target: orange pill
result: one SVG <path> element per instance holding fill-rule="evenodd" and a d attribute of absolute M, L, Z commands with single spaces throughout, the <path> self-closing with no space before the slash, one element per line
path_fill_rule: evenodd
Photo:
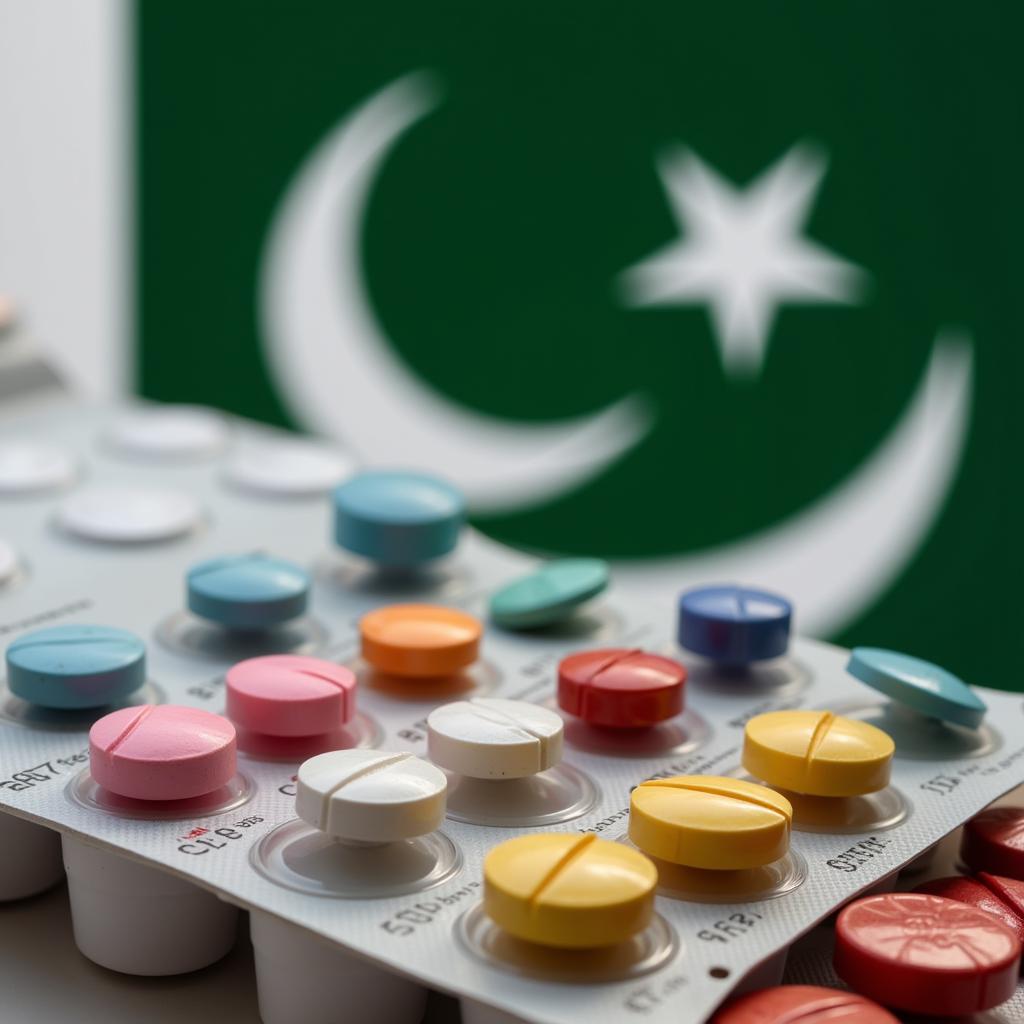
<path fill-rule="evenodd" d="M 364 660 L 378 671 L 396 676 L 420 678 L 441 677 L 455 673 L 476 661 L 483 626 L 480 621 L 469 614 L 447 607 L 423 604 L 390 605 L 369 613 L 360 620 L 361 647 Z"/>

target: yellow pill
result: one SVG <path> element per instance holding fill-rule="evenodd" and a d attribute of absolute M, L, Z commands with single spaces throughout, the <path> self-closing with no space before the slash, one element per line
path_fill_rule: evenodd
<path fill-rule="evenodd" d="M 590 835 L 538 834 L 513 838 L 493 848 L 484 860 L 484 908 L 493 921 L 511 935 L 540 945 L 564 948 L 598 948 L 622 943 L 646 927 L 651 920 L 658 874 L 654 864 L 642 854 L 626 846 Z"/>
<path fill-rule="evenodd" d="M 788 852 L 793 811 L 787 798 L 765 787 L 734 778 L 706 776 L 678 776 L 645 782 L 632 790 L 628 835 L 637 846 L 652 857 L 688 867 L 715 870 L 744 870 L 760 867 L 780 859 Z"/>
<path fill-rule="evenodd" d="M 753 718 L 746 725 L 742 760 L 744 768 L 752 775 L 772 786 L 802 794 L 825 797 L 847 797 L 863 795 L 883 789 L 889 783 L 891 762 L 895 748 L 893 741 L 887 734 L 872 725 L 824 711 L 793 710 L 764 713 Z"/>

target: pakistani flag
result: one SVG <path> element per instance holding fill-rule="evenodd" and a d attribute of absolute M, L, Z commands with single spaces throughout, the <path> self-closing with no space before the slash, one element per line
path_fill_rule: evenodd
<path fill-rule="evenodd" d="M 140 390 L 158 400 L 200 402 L 335 437 L 371 463 L 431 466 L 467 491 L 478 527 L 498 540 L 540 551 L 608 556 L 620 574 L 666 593 L 709 578 L 766 584 L 796 599 L 801 631 L 904 650 L 939 662 L 975 683 L 1020 689 L 1021 612 L 1022 270 L 1024 152 L 1019 15 L 1014 5 L 931 3 L 432 3 L 138 4 L 136 20 Z"/>

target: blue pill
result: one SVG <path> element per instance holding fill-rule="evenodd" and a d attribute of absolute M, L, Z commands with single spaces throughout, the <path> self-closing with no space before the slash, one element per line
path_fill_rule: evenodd
<path fill-rule="evenodd" d="M 719 585 L 699 588 L 684 593 L 679 597 L 678 614 L 678 642 L 684 648 L 725 665 L 740 666 L 781 656 L 787 649 L 793 608 L 787 600 L 773 593 L 731 585 Z"/>
<path fill-rule="evenodd" d="M 143 685 L 146 678 L 146 655 L 144 642 L 132 633 L 117 628 L 74 624 L 47 628 L 24 635 L 11 643 L 6 651 L 7 683 L 11 693 L 34 705 L 52 709 L 66 710 L 102 707 L 123 700 Z"/>
<path fill-rule="evenodd" d="M 988 707 L 965 682 L 941 667 L 918 658 L 879 648 L 857 647 L 851 653 L 846 669 L 851 675 L 906 707 L 925 715 L 971 728 L 980 727 Z"/>
<path fill-rule="evenodd" d="M 300 616 L 306 611 L 311 583 L 310 575 L 302 568 L 289 562 L 258 554 L 247 554 L 210 559 L 195 566 L 187 573 L 187 607 L 195 614 L 230 629 L 247 630 L 261 630 L 276 626 Z"/>
<path fill-rule="evenodd" d="M 454 549 L 466 515 L 465 502 L 460 492 L 444 481 L 429 475 L 414 472 L 368 471 L 359 474 L 339 486 L 334 492 L 335 540 L 339 546 L 384 566 L 411 568 L 445 555 Z"/>

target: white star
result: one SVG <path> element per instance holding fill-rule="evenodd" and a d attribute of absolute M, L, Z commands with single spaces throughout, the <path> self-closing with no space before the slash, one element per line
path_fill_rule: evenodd
<path fill-rule="evenodd" d="M 708 304 L 724 368 L 732 375 L 755 375 L 760 371 L 778 307 L 785 302 L 795 304 L 848 303 L 857 300 L 866 276 L 862 270 L 801 235 L 826 167 L 822 157 L 807 147 L 796 146 L 745 188 L 735 188 L 693 152 L 678 148 L 657 161 L 659 174 L 684 238 L 662 248 L 643 261 L 623 271 L 620 279 L 628 305 L 656 306 Z"/>

